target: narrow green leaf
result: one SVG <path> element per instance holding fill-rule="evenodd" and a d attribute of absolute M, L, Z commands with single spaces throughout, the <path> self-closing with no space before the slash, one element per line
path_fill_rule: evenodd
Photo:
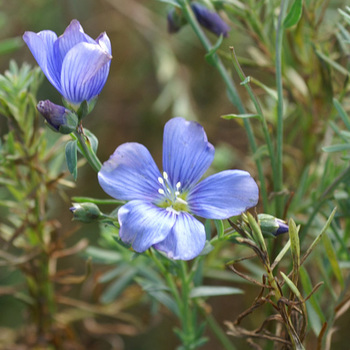
<path fill-rule="evenodd" d="M 302 13 L 302 8 L 303 4 L 302 0 L 294 0 L 294 1 L 290 9 L 290 10 L 284 20 L 283 25 L 284 28 L 289 28 L 297 24 L 299 21 L 301 17 Z"/>
<path fill-rule="evenodd" d="M 344 287 L 344 282 L 340 267 L 337 259 L 337 255 L 334 248 L 332 243 L 328 235 L 323 235 L 322 240 L 323 240 L 323 244 L 325 248 L 326 254 L 332 267 L 332 270 L 336 278 L 342 287 Z"/>
<path fill-rule="evenodd" d="M 321 52 L 322 51 L 316 50 L 316 54 L 323 60 L 333 67 L 335 69 L 344 75 L 347 76 L 350 74 L 349 71 L 339 64 Z"/>
<path fill-rule="evenodd" d="M 280 272 L 283 278 L 288 286 L 291 290 L 297 297 L 300 301 L 302 301 L 304 300 L 300 292 L 296 286 L 292 281 L 292 280 L 287 277 L 282 271 Z"/>
<path fill-rule="evenodd" d="M 333 152 L 337 152 L 350 150 L 350 143 L 346 144 L 339 144 L 323 147 L 322 148 L 323 151 L 326 152 L 332 153 Z"/>
<path fill-rule="evenodd" d="M 281 250 L 275 259 L 271 267 L 272 272 L 273 270 L 278 264 L 282 259 L 286 253 L 289 249 L 291 245 L 291 240 L 288 240 L 288 241 Z"/>
<path fill-rule="evenodd" d="M 337 111 L 338 111 L 339 115 L 343 121 L 349 131 L 350 129 L 350 119 L 349 117 L 342 106 L 338 100 L 334 98 L 333 100 L 333 104 Z"/>
<path fill-rule="evenodd" d="M 227 120 L 236 119 L 242 119 L 257 118 L 261 120 L 262 119 L 260 115 L 258 114 L 229 114 L 227 115 L 223 115 L 220 117 Z"/>
<path fill-rule="evenodd" d="M 300 279 L 303 289 L 308 296 L 312 291 L 313 287 L 312 286 L 311 280 L 308 274 L 308 273 L 304 267 L 300 267 Z M 310 303 L 320 319 L 323 324 L 326 320 L 324 315 L 315 295 L 313 294 L 308 300 L 309 304 Z"/>
<path fill-rule="evenodd" d="M 334 208 L 328 219 L 325 224 L 320 233 L 314 240 L 307 250 L 302 259 L 301 265 L 311 253 L 315 247 L 319 242 L 321 239 L 323 235 L 329 227 L 333 219 L 336 212 L 337 208 Z"/>
<path fill-rule="evenodd" d="M 112 269 L 101 275 L 98 280 L 100 284 L 101 283 L 106 283 L 125 273 L 128 269 L 128 265 L 126 264 L 122 264 L 124 265 L 120 265 L 115 268 Z"/>
<path fill-rule="evenodd" d="M 205 56 L 206 61 L 210 64 L 214 66 L 216 65 L 216 62 L 218 58 L 216 54 L 216 52 L 220 46 L 223 40 L 223 35 L 220 35 L 220 36 L 215 44 Z"/>
<path fill-rule="evenodd" d="M 180 8 L 181 8 L 181 7 L 178 2 L 177 0 L 158 0 L 159 2 L 166 3 L 173 6 Z"/>
<path fill-rule="evenodd" d="M 306 302 L 306 306 L 308 317 L 308 322 L 314 333 L 317 337 L 319 335 L 322 328 L 322 324 L 319 317 L 309 300 L 307 301 Z"/>
<path fill-rule="evenodd" d="M 289 234 L 291 245 L 291 250 L 293 265 L 293 282 L 297 284 L 298 272 L 299 274 L 300 258 L 300 248 L 299 235 L 298 233 L 299 231 L 295 223 L 292 219 L 290 219 L 288 224 L 289 228 Z"/>
<path fill-rule="evenodd" d="M 0 44 L 0 55 L 11 53 L 11 52 L 16 50 L 23 46 L 24 43 L 21 37 L 13 37 L 15 38 L 6 39 L 1 41 Z"/>
<path fill-rule="evenodd" d="M 278 100 L 278 96 L 277 91 L 270 88 L 258 80 L 252 77 L 251 76 L 250 82 L 260 87 L 261 88 L 270 96 L 275 100 L 277 101 Z"/>
<path fill-rule="evenodd" d="M 109 250 L 91 246 L 85 250 L 85 254 L 92 257 L 96 262 L 108 263 L 113 264 L 117 263 L 123 260 L 124 259 L 122 255 L 118 252 L 113 250 Z"/>
<path fill-rule="evenodd" d="M 219 238 L 223 236 L 224 234 L 224 225 L 222 220 L 214 220 L 214 223 L 217 231 L 217 235 Z"/>
<path fill-rule="evenodd" d="M 133 280 L 135 275 L 137 274 L 137 270 L 133 268 L 131 268 L 127 271 L 121 276 L 105 290 L 100 299 L 102 303 L 109 303 L 115 300 L 124 290 Z"/>
<path fill-rule="evenodd" d="M 157 290 L 159 291 L 149 291 L 148 294 L 162 304 L 167 308 L 175 315 L 179 317 L 180 314 L 178 306 L 172 297 L 171 297 L 165 292 L 161 291 Z"/>
<path fill-rule="evenodd" d="M 266 244 L 259 225 L 256 221 L 254 217 L 248 212 L 247 211 L 247 216 L 249 224 L 252 230 L 256 244 L 257 242 L 263 250 L 265 252 L 267 252 Z"/>
<path fill-rule="evenodd" d="M 120 201 L 112 199 L 99 199 L 87 197 L 76 196 L 71 198 L 73 202 L 80 203 L 89 202 L 87 203 L 101 204 L 120 205 L 125 204 L 125 201 Z"/>
<path fill-rule="evenodd" d="M 66 145 L 65 152 L 67 165 L 68 169 L 73 176 L 74 180 L 76 180 L 77 176 L 77 141 L 75 140 L 71 140 L 73 141 L 69 141 Z"/>
<path fill-rule="evenodd" d="M 206 297 L 237 294 L 241 294 L 245 293 L 241 289 L 232 287 L 218 286 L 200 286 L 192 289 L 190 295 L 191 298 Z"/>
<path fill-rule="evenodd" d="M 343 16 L 347 23 L 350 24 L 350 15 L 346 13 L 346 12 L 341 9 L 338 9 L 339 13 Z"/>

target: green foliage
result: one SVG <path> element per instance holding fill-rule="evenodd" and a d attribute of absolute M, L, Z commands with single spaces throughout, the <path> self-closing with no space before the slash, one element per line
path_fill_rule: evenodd
<path fill-rule="evenodd" d="M 259 180 L 261 199 L 257 211 L 289 221 L 289 233 L 269 240 L 255 212 L 225 221 L 205 221 L 207 243 L 200 256 L 188 263 L 173 261 L 153 249 L 145 254 L 137 254 L 119 238 L 117 212 L 123 201 L 85 197 L 72 198 L 75 203 L 111 206 L 115 209 L 108 215 L 99 211 L 100 239 L 91 245 L 84 238 L 68 248 L 65 239 L 73 229 L 67 227 L 61 233 L 57 217 L 47 211 L 59 197 L 67 198 L 66 187 L 74 187 L 63 164 L 65 152 L 69 172 L 77 179 L 78 151 L 97 172 L 101 165 L 97 157 L 98 139 L 92 132 L 77 125 L 72 135 L 61 138 L 41 128 L 36 106 L 36 96 L 42 76 L 39 70 L 10 63 L 10 69 L 0 76 L 0 114 L 6 118 L 6 126 L 0 141 L 0 197 L 1 231 L 0 270 L 7 275 L 17 272 L 14 284 L 7 283 L 0 291 L 12 300 L 20 300 L 31 319 L 30 329 L 43 330 L 34 334 L 34 343 L 46 339 L 45 346 L 54 348 L 74 327 L 78 320 L 98 317 L 111 318 L 116 326 L 121 318 L 133 335 L 140 326 L 141 321 L 119 312 L 142 301 L 150 316 L 167 308 L 179 321 L 178 335 L 184 349 L 196 349 L 205 343 L 204 330 L 209 327 L 225 350 L 245 346 L 238 338 L 245 339 L 258 349 L 282 346 L 294 349 L 315 348 L 324 349 L 336 343 L 334 330 L 343 326 L 338 320 L 348 307 L 350 252 L 350 169 L 348 165 L 350 144 L 349 92 L 350 8 L 336 9 L 337 3 L 314 0 L 274 1 L 202 0 L 208 7 L 221 12 L 232 28 L 229 39 L 207 37 L 191 14 L 188 0 L 161 0 L 157 3 L 164 13 L 172 7 L 181 12 L 190 25 L 176 38 L 165 36 L 163 23 L 150 11 L 151 5 L 107 1 L 129 18 L 128 35 L 134 31 L 142 34 L 151 50 L 152 62 L 135 68 L 136 84 L 129 72 L 125 74 L 132 87 L 132 94 L 138 103 L 126 103 L 138 106 L 137 114 L 148 131 L 155 128 L 155 117 L 150 118 L 139 101 L 152 100 L 150 109 L 157 117 L 163 113 L 196 117 L 194 110 L 203 119 L 212 114 L 223 115 L 221 121 L 205 120 L 212 128 L 212 135 L 231 143 L 230 127 L 241 133 L 244 126 L 252 156 L 247 158 L 245 138 L 232 160 L 235 166 L 247 169 Z M 233 319 L 224 326 L 214 320 L 215 310 L 211 311 L 211 299 L 223 295 L 247 309 L 240 314 L 230 303 L 224 305 Z M 75 283 L 80 286 L 89 276 L 94 266 L 94 304 L 68 298 L 67 294 Z M 57 257 L 68 257 L 83 252 L 86 259 L 84 275 L 56 270 Z M 0 41 L 0 54 L 9 53 L 23 45 L 18 38 Z M 139 71 L 147 71 L 147 89 L 140 88 L 142 95 L 135 93 L 135 86 L 140 86 Z M 122 43 L 129 60 L 135 55 L 138 62 L 142 59 L 130 49 L 134 38 Z M 84 102 L 77 111 L 81 120 L 95 107 Z M 149 84 L 150 66 L 155 66 L 157 84 Z M 224 85 L 211 84 L 215 68 Z M 198 48 L 196 38 L 186 34 L 192 29 L 205 49 Z M 213 108 L 210 93 L 218 100 Z M 102 330 L 86 322 L 84 326 Z M 43 328 L 39 321 L 43 319 L 47 322 Z M 107 119 L 108 130 L 112 119 Z"/>
<path fill-rule="evenodd" d="M 65 152 L 67 165 L 68 169 L 73 176 L 74 180 L 78 179 L 77 178 L 77 140 L 72 140 L 74 141 L 69 141 L 66 145 Z"/>
<path fill-rule="evenodd" d="M 289 28 L 297 24 L 302 16 L 303 0 L 294 0 L 292 5 L 290 9 L 283 22 L 284 29 L 285 28 Z"/>

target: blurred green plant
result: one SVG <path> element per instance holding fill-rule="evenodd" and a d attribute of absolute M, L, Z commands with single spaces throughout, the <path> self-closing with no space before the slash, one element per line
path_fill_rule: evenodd
<path fill-rule="evenodd" d="M 83 238 L 72 246 L 67 245 L 67 240 L 74 230 L 61 234 L 61 224 L 57 218 L 50 218 L 56 211 L 57 203 L 51 201 L 53 195 L 67 199 L 66 191 L 76 185 L 66 177 L 70 174 L 63 169 L 64 157 L 62 143 L 68 136 L 57 138 L 51 131 L 46 132 L 40 125 L 37 109 L 36 93 L 42 80 L 42 75 L 39 68 L 32 69 L 26 64 L 19 68 L 12 60 L 9 70 L 0 76 L 0 114 L 7 119 L 7 130 L 1 135 L 0 154 L 0 212 L 1 216 L 0 229 L 1 248 L 0 253 L 0 304 L 3 298 L 18 300 L 23 304 L 21 315 L 15 316 L 17 333 L 12 337 L 2 340 L 4 348 L 14 348 L 15 344 L 21 344 L 29 348 L 44 349 L 67 349 L 68 344 L 79 343 L 79 337 L 72 336 L 70 329 L 72 323 L 84 319 L 88 316 L 91 320 L 96 316 L 102 315 L 123 321 L 128 334 L 137 332 L 137 322 L 132 318 L 119 316 L 119 312 L 134 303 L 136 296 L 124 298 L 124 303 L 114 303 L 115 307 L 107 311 L 103 306 L 93 305 L 70 298 L 67 292 L 75 286 L 84 283 L 91 273 L 91 263 L 88 259 L 85 263 L 85 273 L 79 275 L 70 269 L 60 271 L 57 267 L 61 258 L 71 257 L 80 253 L 88 246 L 88 240 Z M 3 328 L 4 332 L 12 333 L 10 328 Z"/>

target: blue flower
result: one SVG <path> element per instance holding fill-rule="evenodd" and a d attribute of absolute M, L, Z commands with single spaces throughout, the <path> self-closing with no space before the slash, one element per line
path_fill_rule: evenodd
<path fill-rule="evenodd" d="M 210 219 L 225 219 L 235 215 L 239 215 L 247 209 L 256 205 L 258 200 L 258 186 L 248 172 L 237 170 L 228 170 L 212 175 L 198 183 L 200 179 L 213 161 L 215 149 L 208 141 L 203 127 L 197 123 L 187 121 L 182 118 L 173 118 L 165 125 L 163 143 L 163 173 L 161 174 L 148 150 L 143 145 L 136 143 L 126 143 L 119 146 L 109 160 L 104 163 L 98 175 L 100 185 L 106 193 L 117 199 L 129 201 L 119 209 L 118 216 L 120 227 L 120 237 L 126 243 L 131 244 L 135 251 L 142 252 L 153 246 L 155 248 L 166 253 L 168 257 L 175 259 L 188 260 L 197 256 L 203 249 L 206 238 L 204 225 L 192 215 Z"/>
<path fill-rule="evenodd" d="M 200 4 L 193 2 L 191 6 L 197 20 L 202 26 L 212 32 L 218 36 L 222 35 L 226 38 L 230 29 L 230 28 L 216 12 L 211 11 L 206 7 Z"/>
<path fill-rule="evenodd" d="M 106 82 L 109 72 L 111 57 L 111 43 L 106 33 L 101 33 L 96 40 L 85 34 L 83 29 L 77 20 L 73 20 L 60 37 L 50 30 L 46 30 L 36 33 L 28 31 L 24 33 L 23 38 L 37 62 L 50 82 L 59 92 L 67 102 L 75 106 L 79 106 L 84 100 L 88 101 L 96 97 L 101 91 Z"/>

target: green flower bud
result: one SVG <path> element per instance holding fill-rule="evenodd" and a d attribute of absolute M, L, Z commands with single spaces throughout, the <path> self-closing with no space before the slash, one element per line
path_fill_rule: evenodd
<path fill-rule="evenodd" d="M 284 221 L 274 217 L 274 216 L 266 214 L 259 214 L 258 217 L 259 222 L 261 230 L 264 236 L 271 237 L 271 236 L 275 237 L 281 234 L 288 232 L 289 229 L 287 224 Z"/>
<path fill-rule="evenodd" d="M 78 221 L 80 221 L 86 223 L 90 223 L 98 221 L 102 216 L 103 215 L 98 207 L 98 206 L 93 203 L 87 203 L 73 203 L 73 207 L 70 208 L 70 210 L 73 214 L 73 220 Z"/>

